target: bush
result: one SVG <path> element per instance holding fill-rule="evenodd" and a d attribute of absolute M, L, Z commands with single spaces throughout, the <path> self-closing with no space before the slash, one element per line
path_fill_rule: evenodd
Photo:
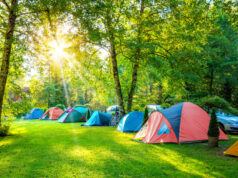
<path fill-rule="evenodd" d="M 4 124 L 3 123 L 0 127 L 0 137 L 7 136 L 9 132 L 10 125 Z"/>
<path fill-rule="evenodd" d="M 87 109 L 86 120 L 88 121 L 91 116 L 90 109 Z"/>
<path fill-rule="evenodd" d="M 219 137 L 219 133 L 220 134 L 218 125 L 217 120 L 216 114 L 214 109 L 213 108 L 210 121 L 209 126 L 208 132 L 208 136 L 213 137 Z"/>
<path fill-rule="evenodd" d="M 45 113 L 48 109 L 49 108 L 41 108 L 41 110 Z"/>
<path fill-rule="evenodd" d="M 212 96 L 214 97 L 206 97 L 202 98 L 198 101 L 196 102 L 200 107 L 205 108 L 213 108 L 222 109 L 224 111 L 229 112 L 235 115 L 238 115 L 238 110 L 232 107 L 229 102 L 228 102 L 222 98 L 217 96 Z"/>
<path fill-rule="evenodd" d="M 54 107 L 57 107 L 63 110 L 65 110 L 65 105 L 61 104 L 58 104 Z"/>
<path fill-rule="evenodd" d="M 83 107 L 90 108 L 91 108 L 90 104 L 84 104 Z"/>
<path fill-rule="evenodd" d="M 144 112 L 143 125 L 146 123 L 149 117 L 148 116 L 148 108 L 146 107 Z"/>
<path fill-rule="evenodd" d="M 90 104 L 83 104 L 85 105 L 79 104 L 75 104 L 74 107 L 82 107 L 91 109 L 91 108 Z"/>
<path fill-rule="evenodd" d="M 163 103 L 165 104 L 161 104 L 161 107 L 164 109 L 166 109 L 170 107 L 171 105 L 167 103 Z"/>

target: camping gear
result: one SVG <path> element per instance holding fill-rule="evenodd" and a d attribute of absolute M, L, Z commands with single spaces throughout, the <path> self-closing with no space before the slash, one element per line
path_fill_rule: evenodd
<path fill-rule="evenodd" d="M 225 154 L 234 156 L 238 156 L 238 141 L 237 141 L 223 153 L 225 153 Z"/>
<path fill-rule="evenodd" d="M 109 126 L 112 118 L 112 114 L 110 113 L 105 113 L 97 111 L 95 111 L 87 122 L 81 126 Z"/>
<path fill-rule="evenodd" d="M 134 139 L 138 139 L 146 143 L 154 143 L 175 142 L 175 143 L 188 142 L 201 141 L 208 140 L 207 134 L 208 130 L 210 117 L 203 109 L 196 105 L 192 103 L 188 102 L 183 102 L 175 105 L 167 109 L 160 111 L 156 111 L 152 112 L 148 120 L 134 138 Z M 229 139 L 220 128 L 220 134 L 219 139 Z"/>
<path fill-rule="evenodd" d="M 43 113 L 43 111 L 42 110 L 38 108 L 35 108 L 31 110 L 30 115 L 25 119 L 38 119 L 42 117 Z"/>
<path fill-rule="evenodd" d="M 64 112 L 63 110 L 57 107 L 53 107 L 49 109 L 48 109 L 40 119 L 43 120 L 57 120 Z"/>
<path fill-rule="evenodd" d="M 120 114 L 117 114 L 113 115 L 113 116 L 110 122 L 110 126 L 114 126 L 112 127 L 117 126 L 121 119 L 120 116 Z"/>
<path fill-rule="evenodd" d="M 85 120 L 87 113 L 88 108 L 81 107 L 77 106 L 78 107 L 71 108 L 69 109 L 61 115 L 57 121 L 57 122 L 64 123 L 69 123 L 79 122 L 83 122 L 87 121 Z"/>
<path fill-rule="evenodd" d="M 133 111 L 135 112 L 131 112 L 127 114 L 123 117 L 119 123 L 118 127 L 117 128 L 118 131 L 125 132 L 136 132 L 140 130 L 142 126 L 144 113 L 139 111 Z"/>

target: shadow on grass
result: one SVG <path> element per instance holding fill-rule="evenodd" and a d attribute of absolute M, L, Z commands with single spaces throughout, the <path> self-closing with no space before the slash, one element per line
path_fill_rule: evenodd
<path fill-rule="evenodd" d="M 203 145 L 191 144 L 182 145 L 172 144 L 162 144 L 156 145 L 140 143 L 132 141 L 133 134 L 127 134 L 116 131 L 114 128 L 96 128 L 80 127 L 81 124 L 63 124 L 52 122 L 43 121 L 37 122 L 31 122 L 30 121 L 20 123 L 14 128 L 14 132 L 18 132 L 17 129 L 23 129 L 19 135 L 8 137 L 0 142 L 4 142 L 0 146 L 0 153 L 1 157 L 0 164 L 0 174 L 9 177 L 73 177 L 84 176 L 94 177 L 98 176 L 113 177 L 119 176 L 140 177 L 163 176 L 200 177 L 208 176 L 221 177 L 232 175 L 236 170 L 222 170 L 225 164 L 231 167 L 233 163 L 229 160 L 221 159 L 217 162 L 218 156 L 208 154 Z M 215 160 L 216 164 L 213 163 Z"/>

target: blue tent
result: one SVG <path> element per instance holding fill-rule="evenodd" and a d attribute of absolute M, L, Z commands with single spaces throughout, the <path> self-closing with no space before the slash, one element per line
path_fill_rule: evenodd
<path fill-rule="evenodd" d="M 118 131 L 125 132 L 136 132 L 140 130 L 142 126 L 144 113 L 139 111 L 133 111 L 135 112 L 131 112 L 127 114 L 123 117 L 119 123 L 118 127 L 117 128 Z"/>
<path fill-rule="evenodd" d="M 37 119 L 41 118 L 43 114 L 44 114 L 42 110 L 37 108 L 33 108 L 35 109 L 32 109 L 30 115 L 25 119 Z"/>
<path fill-rule="evenodd" d="M 97 111 L 95 111 L 87 122 L 81 126 L 109 126 L 112 118 L 112 114 L 110 113 L 105 113 Z"/>

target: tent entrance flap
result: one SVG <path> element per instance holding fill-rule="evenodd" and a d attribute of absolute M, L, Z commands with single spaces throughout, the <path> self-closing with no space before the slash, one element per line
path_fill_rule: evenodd
<path fill-rule="evenodd" d="M 168 127 L 164 121 L 163 122 L 157 134 L 157 135 L 166 134 L 170 133 L 170 131 Z"/>

